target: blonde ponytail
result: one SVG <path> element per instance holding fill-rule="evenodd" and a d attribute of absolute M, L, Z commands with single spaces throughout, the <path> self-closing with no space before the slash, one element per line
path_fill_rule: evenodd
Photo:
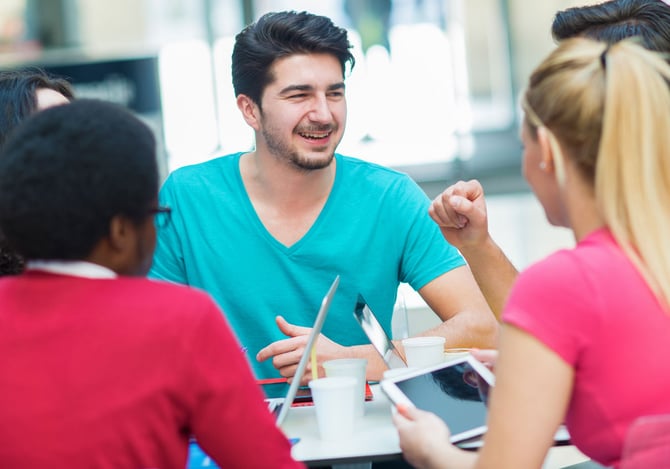
<path fill-rule="evenodd" d="M 646 50 L 630 41 L 623 41 L 612 46 L 604 52 L 605 80 L 605 102 L 601 140 L 597 160 L 595 184 L 596 196 L 606 222 L 617 241 L 642 273 L 665 307 L 670 306 L 670 89 L 670 67 L 660 55 Z"/>

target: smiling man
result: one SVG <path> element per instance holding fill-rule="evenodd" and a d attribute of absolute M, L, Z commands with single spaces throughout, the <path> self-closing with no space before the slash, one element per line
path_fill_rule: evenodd
<path fill-rule="evenodd" d="M 346 31 L 334 25 L 330 19 L 305 12 L 268 13 L 237 35 L 232 58 L 232 75 L 238 106 L 247 124 L 255 130 L 255 150 L 229 155 L 171 173 L 161 190 L 160 201 L 176 209 L 173 223 L 160 233 L 152 271 L 152 276 L 203 288 L 216 298 L 244 346 L 258 377 L 293 376 L 304 347 L 321 300 L 336 275 L 341 275 L 341 282 L 317 346 L 318 364 L 328 359 L 351 356 L 368 358 L 368 378 L 379 379 L 385 367 L 352 315 L 358 294 L 362 293 L 388 332 L 399 282 L 407 282 L 418 291 L 442 321 L 425 334 L 445 336 L 448 347 L 494 346 L 497 324 L 461 255 L 445 242 L 428 215 L 429 199 L 406 174 L 335 153 L 346 125 L 345 73 L 354 63 Z"/>

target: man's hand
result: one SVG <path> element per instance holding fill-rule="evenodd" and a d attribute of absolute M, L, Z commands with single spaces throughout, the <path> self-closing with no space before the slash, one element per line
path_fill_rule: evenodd
<path fill-rule="evenodd" d="M 290 338 L 273 342 L 258 352 L 256 358 L 260 363 L 272 357 L 272 363 L 282 376 L 292 380 L 299 362 L 303 354 L 310 352 L 305 349 L 309 335 L 312 329 L 308 327 L 297 326 L 287 322 L 282 316 L 276 316 L 276 322 L 281 332 Z M 333 359 L 348 357 L 347 348 L 337 344 L 321 334 L 314 343 L 317 355 L 318 368 L 317 372 L 319 376 L 324 376 L 324 371 L 322 367 L 322 362 Z M 312 377 L 312 365 L 310 360 L 304 375 L 300 378 L 302 384 L 306 384 Z"/>
<path fill-rule="evenodd" d="M 489 238 L 486 205 L 483 188 L 477 180 L 460 181 L 450 186 L 434 199 L 429 209 L 430 216 L 439 226 L 445 239 L 460 250 L 467 247 L 475 247 Z"/>

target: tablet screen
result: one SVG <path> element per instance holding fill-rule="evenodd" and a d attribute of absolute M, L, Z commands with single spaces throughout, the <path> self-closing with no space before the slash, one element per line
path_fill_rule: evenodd
<path fill-rule="evenodd" d="M 469 361 L 464 361 L 408 378 L 399 377 L 393 380 L 395 384 L 417 408 L 435 413 L 447 423 L 452 433 L 452 441 L 457 441 L 481 434 L 485 430 L 487 411 L 486 404 L 490 385 L 474 368 Z"/>

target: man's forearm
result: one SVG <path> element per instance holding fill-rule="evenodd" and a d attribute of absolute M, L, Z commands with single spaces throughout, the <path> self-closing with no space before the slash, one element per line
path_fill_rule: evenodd
<path fill-rule="evenodd" d="M 489 317 L 482 317 L 482 313 L 475 313 L 464 311 L 459 313 L 447 320 L 430 329 L 426 330 L 417 335 L 426 336 L 441 336 L 446 338 L 445 348 L 495 348 L 497 345 L 498 329 L 498 325 L 494 318 L 488 314 Z"/>
<path fill-rule="evenodd" d="M 497 244 L 490 237 L 484 245 L 477 247 L 462 248 L 461 252 L 467 261 L 474 277 L 486 300 L 496 317 L 500 322 L 503 309 L 518 272 Z"/>

